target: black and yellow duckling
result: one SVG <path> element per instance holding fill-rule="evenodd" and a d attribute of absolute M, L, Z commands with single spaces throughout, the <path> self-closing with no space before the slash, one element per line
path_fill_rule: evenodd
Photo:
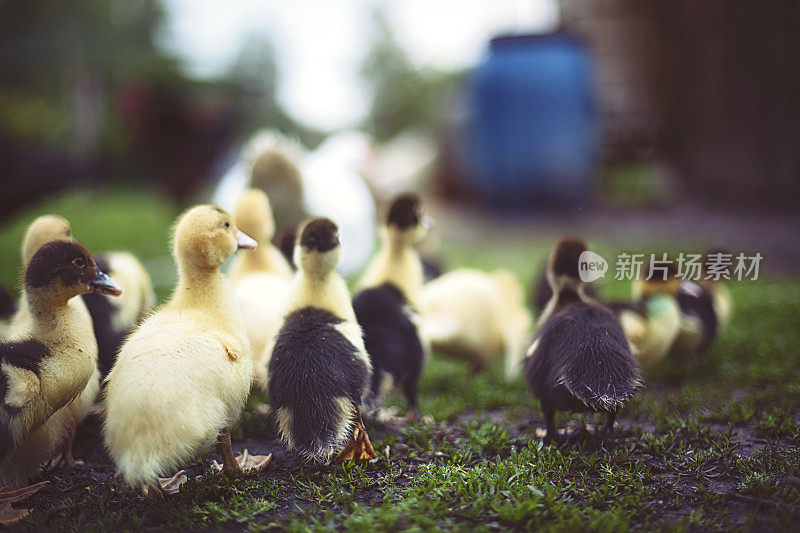
<path fill-rule="evenodd" d="M 714 256 L 718 257 L 722 254 L 733 255 L 723 249 L 710 249 L 706 255 L 706 260 L 703 265 L 703 279 L 699 281 L 699 285 L 705 290 L 711 294 L 713 306 L 717 321 L 717 332 L 721 333 L 725 331 L 733 313 L 733 299 L 728 284 L 728 280 L 723 277 L 715 280 L 713 276 L 709 276 L 709 268 L 710 258 Z"/>
<path fill-rule="evenodd" d="M 326 217 L 309 220 L 302 228 L 295 252 L 295 259 L 299 269 L 295 279 L 285 320 L 276 338 L 268 369 L 268 390 L 272 407 L 275 411 L 281 438 L 288 448 L 308 460 L 326 464 L 332 460 L 371 459 L 376 457 L 361 418 L 360 407 L 369 387 L 372 368 L 353 309 L 345 282 L 335 270 L 340 254 L 338 228 Z"/>
<path fill-rule="evenodd" d="M 665 270 L 658 269 L 651 262 L 644 270 L 639 279 L 634 280 L 632 287 L 633 302 L 612 301 L 603 303 L 616 314 L 631 345 L 632 351 L 641 365 L 651 365 L 663 359 L 669 352 L 679 333 L 681 325 L 681 313 L 678 300 L 681 284 L 676 267 L 671 263 L 665 266 Z"/>
<path fill-rule="evenodd" d="M 54 241 L 45 244 L 31 257 L 24 274 L 24 304 L 28 317 L 25 327 L 13 333 L 9 340 L 0 343 L 0 386 L 4 409 L 0 410 L 0 485 L 16 487 L 23 485 L 53 453 L 69 431 L 74 418 L 68 407 L 83 392 L 96 369 L 96 343 L 86 309 L 67 305 L 76 296 L 90 292 L 119 295 L 121 289 L 97 267 L 89 251 L 77 242 Z"/>
<path fill-rule="evenodd" d="M 552 298 L 553 292 L 547 277 L 547 263 L 545 262 L 538 274 L 534 276 L 533 282 L 531 286 L 533 291 L 530 294 L 530 304 L 537 318 L 541 316 L 545 308 Z M 585 283 L 584 291 L 587 296 L 592 299 L 598 299 L 598 289 L 599 281 Z"/>
<path fill-rule="evenodd" d="M 361 289 L 352 300 L 355 314 L 364 333 L 365 345 L 373 367 L 369 404 L 375 406 L 387 385 L 400 386 L 410 406 L 405 421 L 418 420 L 418 382 L 422 369 L 426 351 L 420 338 L 418 327 L 419 320 L 415 310 L 418 303 L 418 295 L 423 282 L 423 268 L 415 244 L 424 238 L 429 226 L 428 220 L 423 211 L 420 199 L 414 194 L 402 194 L 393 201 L 388 214 L 386 226 L 382 229 L 382 245 L 376 256 L 369 265 L 360 284 Z"/>
<path fill-rule="evenodd" d="M 82 392 L 64 408 L 64 412 L 50 418 L 37 433 L 49 434 L 51 426 L 58 431 L 65 425 L 60 418 L 62 415 L 70 418 L 66 424 L 67 430 L 63 437 L 64 442 L 59 456 L 49 464 L 54 467 L 60 466 L 71 467 L 79 463 L 72 455 L 72 445 L 77 428 L 88 415 L 90 410 L 97 398 L 100 388 L 100 373 L 97 368 L 98 350 L 95 344 L 88 353 L 95 362 L 95 369 Z M 56 241 L 75 242 L 69 222 L 61 216 L 49 214 L 37 217 L 27 228 L 22 242 L 21 255 L 23 276 L 36 252 L 45 244 Z M 27 293 L 23 289 L 17 311 L 6 328 L 7 336 L 14 337 L 25 334 L 32 326 L 33 318 L 30 307 L 27 303 Z M 93 320 L 82 298 L 71 298 L 67 304 L 76 322 L 82 324 L 90 335 L 94 335 Z M 97 294 L 100 299 L 107 296 Z"/>
<path fill-rule="evenodd" d="M 576 238 L 562 238 L 553 248 L 548 266 L 548 276 L 553 292 L 553 296 L 545 311 L 545 321 L 540 324 L 525 363 L 525 374 L 533 392 L 539 398 L 546 423 L 547 440 L 558 439 L 553 415 L 558 411 L 593 412 L 607 413 L 606 428 L 611 430 L 617 413 L 627 402 L 641 385 L 639 369 L 619 321 L 607 308 L 592 302 L 585 296 L 584 285 L 579 276 L 579 255 L 588 249 L 584 241 Z"/>
<path fill-rule="evenodd" d="M 239 303 L 219 267 L 239 249 L 255 248 L 256 241 L 236 229 L 231 215 L 216 206 L 202 205 L 191 209 L 180 217 L 173 233 L 173 253 L 178 266 L 179 280 L 171 299 L 149 316 L 126 340 L 106 381 L 105 394 L 107 412 L 104 425 L 105 444 L 126 484 L 140 487 L 145 496 L 176 492 L 183 474 L 179 472 L 167 481 L 158 477 L 203 454 L 216 444 L 223 459 L 223 471 L 240 470 L 244 467 L 264 468 L 270 457 L 252 457 L 252 463 L 246 463 L 247 454 L 235 458 L 231 446 L 230 427 L 237 422 L 249 394 L 253 377 L 253 362 Z"/>

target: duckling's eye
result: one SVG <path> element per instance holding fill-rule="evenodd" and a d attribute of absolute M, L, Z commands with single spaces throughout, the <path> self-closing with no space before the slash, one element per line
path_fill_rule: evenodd
<path fill-rule="evenodd" d="M 71 230 L 66 230 L 66 236 L 69 237 L 71 236 Z"/>
<path fill-rule="evenodd" d="M 83 268 L 86 266 L 86 262 L 84 258 L 80 257 L 76 258 L 72 261 L 73 265 L 74 265 L 79 268 Z"/>
<path fill-rule="evenodd" d="M 229 227 L 230 227 L 230 222 L 226 221 L 224 224 L 226 228 Z"/>

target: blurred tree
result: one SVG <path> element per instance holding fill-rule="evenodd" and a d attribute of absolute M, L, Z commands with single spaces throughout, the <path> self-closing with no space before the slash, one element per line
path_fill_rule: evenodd
<path fill-rule="evenodd" d="M 244 131 L 248 135 L 257 130 L 265 128 L 273 128 L 285 134 L 296 137 L 307 146 L 315 146 L 326 136 L 323 132 L 309 129 L 298 124 L 283 110 L 278 101 L 277 92 L 279 76 L 274 48 L 269 39 L 262 35 L 251 34 L 247 37 L 225 76 L 227 82 L 233 85 L 238 96 L 235 100 L 237 115 Z"/>
<path fill-rule="evenodd" d="M 413 65 L 402 48 L 395 40 L 385 14 L 382 10 L 376 9 L 373 14 L 374 26 L 374 35 L 370 49 L 362 65 L 361 74 L 371 94 L 371 102 L 365 128 L 379 140 L 387 140 L 403 130 L 414 127 L 433 130 L 443 119 L 440 109 L 440 104 L 447 92 L 451 91 L 460 77 L 460 73 L 446 73 L 419 69 Z"/>

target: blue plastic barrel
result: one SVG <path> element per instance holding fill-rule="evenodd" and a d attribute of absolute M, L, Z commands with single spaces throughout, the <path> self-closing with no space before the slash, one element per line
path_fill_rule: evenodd
<path fill-rule="evenodd" d="M 589 197 L 596 168 L 598 145 L 597 123 L 593 101 L 592 65 L 587 49 L 579 40 L 564 34 L 557 34 L 498 37 L 492 40 L 487 58 L 473 72 L 467 83 L 465 129 L 461 144 L 465 175 L 469 187 L 496 206 L 581 204 Z"/>

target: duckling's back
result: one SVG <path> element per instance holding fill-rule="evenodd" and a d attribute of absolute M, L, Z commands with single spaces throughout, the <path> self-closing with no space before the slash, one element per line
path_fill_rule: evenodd
<path fill-rule="evenodd" d="M 625 404 L 640 386 L 639 370 L 619 322 L 610 311 L 598 306 L 577 304 L 567 307 L 547 321 L 540 333 L 536 350 L 526 362 L 526 375 L 533 391 L 544 404 L 548 404 L 555 410 L 614 412 Z"/>
<path fill-rule="evenodd" d="M 237 420 L 249 392 L 253 369 L 246 339 L 207 326 L 194 319 L 191 312 L 163 309 L 147 319 L 127 340 L 121 349 L 116 364 L 107 378 L 106 393 L 107 416 L 104 428 L 107 448 L 128 484 L 152 483 L 157 476 L 186 462 L 212 446 L 221 430 Z"/>
<path fill-rule="evenodd" d="M 352 433 L 354 422 L 371 374 L 371 369 L 360 338 L 360 330 L 356 324 L 344 321 L 328 311 L 312 307 L 305 307 L 289 314 L 276 339 L 269 365 L 269 382 L 268 387 L 271 404 L 276 411 L 281 436 L 288 445 L 306 458 L 325 463 L 343 447 Z"/>
<path fill-rule="evenodd" d="M 391 374 L 398 383 L 418 378 L 424 361 L 424 349 L 419 338 L 415 315 L 412 308 L 400 290 L 393 283 L 385 283 L 376 287 L 366 289 L 357 294 L 353 299 L 353 306 L 358 322 L 363 329 L 366 348 L 374 367 Z M 375 383 L 373 393 L 377 392 Z"/>

